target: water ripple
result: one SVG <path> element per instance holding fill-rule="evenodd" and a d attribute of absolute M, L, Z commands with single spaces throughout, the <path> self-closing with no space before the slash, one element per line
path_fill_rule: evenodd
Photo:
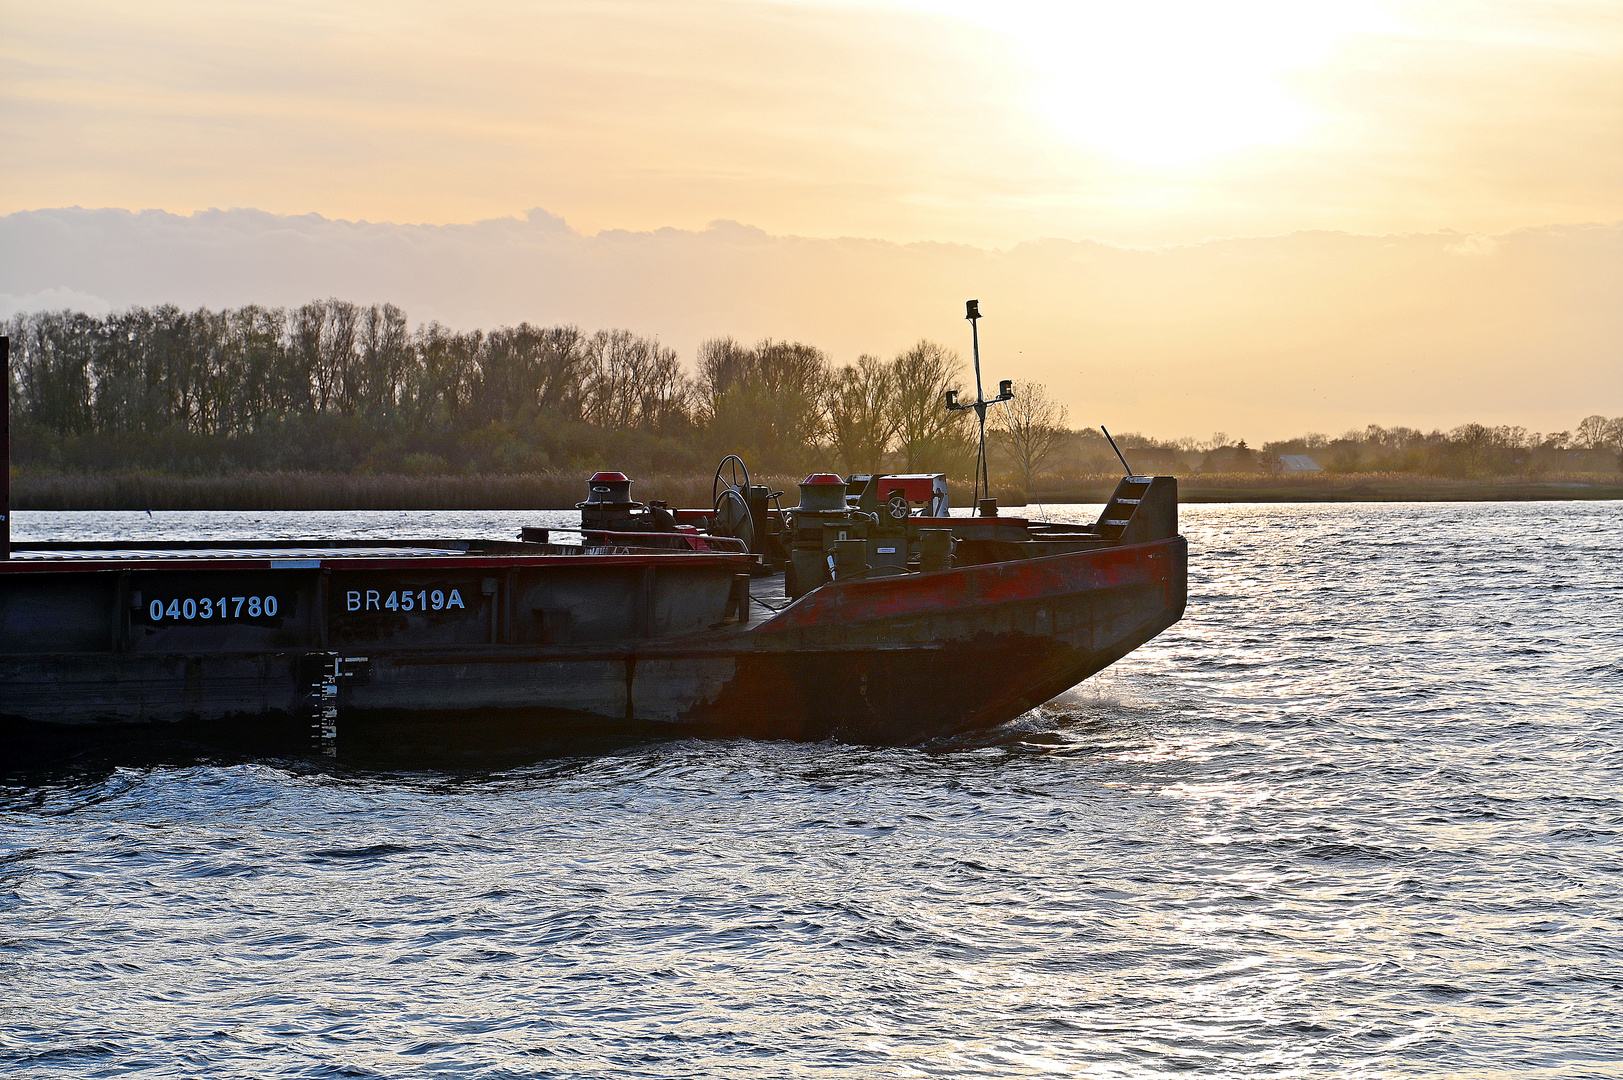
<path fill-rule="evenodd" d="M 305 761 L 119 761 L 0 780 L 0 1070 L 25 1076 L 548 1077 L 962 1076 L 1613 1077 L 1623 1032 L 1623 742 L 1623 557 L 1616 546 L 1623 506 L 1564 505 L 1187 507 L 1192 600 L 1186 622 L 1094 680 L 1002 728 L 910 749 L 682 741 L 546 760 L 500 772 L 369 772 Z M 308 515 L 203 515 L 168 525 L 217 535 L 308 530 Z M 489 514 L 468 522 L 402 514 L 416 533 L 509 532 L 547 516 Z M 387 536 L 389 523 L 332 517 L 333 532 Z M 155 528 L 111 515 L 61 528 Z M 46 517 L 19 515 L 20 535 Z"/>

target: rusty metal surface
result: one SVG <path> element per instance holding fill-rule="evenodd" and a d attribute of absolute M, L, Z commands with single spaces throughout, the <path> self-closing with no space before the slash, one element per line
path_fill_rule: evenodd
<path fill-rule="evenodd" d="M 847 629 L 854 623 L 913 614 L 957 610 L 962 611 L 1028 599 L 1086 593 L 1132 582 L 1170 580 L 1169 561 L 1181 538 L 1127 547 L 1116 547 L 1009 562 L 990 563 L 913 575 L 832 583 L 802 598 L 760 629 L 763 634 Z"/>
<path fill-rule="evenodd" d="M 0 716 L 35 725 L 186 724 L 216 735 L 271 730 L 295 741 L 317 711 L 328 719 L 326 746 L 353 738 L 379 745 L 399 731 L 442 723 L 467 735 L 538 727 L 606 734 L 630 732 L 907 743 L 1010 719 L 1115 661 L 1180 618 L 1186 592 L 1187 545 L 1176 536 L 1151 543 L 1105 547 L 920 573 L 832 582 L 788 605 L 781 577 L 762 580 L 740 621 L 738 583 L 753 556 L 711 553 L 566 554 L 535 544 L 484 552 L 415 541 L 390 545 L 187 545 L 154 551 L 133 545 L 81 559 L 35 557 L 11 563 L 0 577 Z M 949 519 L 990 542 L 1015 519 Z"/>
<path fill-rule="evenodd" d="M 348 733 L 380 746 L 407 715 L 461 727 L 465 736 L 553 724 L 604 735 L 629 732 L 907 743 L 1010 719 L 1100 669 L 1175 622 L 1183 608 L 1184 545 L 1175 542 L 1036 560 L 1018 567 L 973 567 L 931 575 L 834 584 L 764 623 L 670 637 L 576 642 L 493 642 L 416 636 L 409 646 L 390 648 L 385 637 L 333 640 L 329 647 L 355 657 L 354 676 L 338 688 L 339 747 Z M 187 721 L 226 735 L 274 713 L 288 732 L 300 728 L 314 684 L 307 675 L 314 649 L 274 649 L 237 655 L 208 652 L 194 636 L 191 654 L 133 652 L 0 657 L 0 682 L 20 690 L 7 695 L 5 714 L 54 723 Z M 483 634 L 500 599 L 492 592 L 470 625 Z"/>

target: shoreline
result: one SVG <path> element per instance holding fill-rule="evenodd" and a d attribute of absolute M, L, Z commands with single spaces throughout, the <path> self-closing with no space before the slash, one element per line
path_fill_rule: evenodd
<path fill-rule="evenodd" d="M 112 510 L 570 510 L 585 497 L 585 475 L 533 474 L 454 476 L 415 476 L 395 474 L 261 473 L 192 477 L 151 474 L 47 474 L 20 472 L 12 480 L 12 508 L 21 511 Z M 1181 503 L 1240 503 L 1555 501 L 1623 500 L 1623 477 L 1585 474 L 1538 478 L 1502 477 L 1462 480 L 1386 474 L 1345 474 L 1286 479 L 1250 474 L 1179 476 Z M 1010 483 L 993 489 L 1010 509 L 1032 504 L 1104 503 L 1118 479 L 1111 476 L 1045 477 L 1029 493 Z M 634 476 L 634 498 L 667 500 L 672 506 L 697 507 L 711 503 L 711 476 Z M 757 479 L 786 492 L 785 503 L 794 504 L 794 479 L 768 475 Z M 955 502 L 964 502 L 965 484 L 954 484 Z"/>
<path fill-rule="evenodd" d="M 1252 487 L 1200 483 L 1198 478 L 1179 478 L 1179 499 L 1182 504 L 1224 503 L 1491 502 L 1540 501 L 1586 501 L 1623 499 L 1623 480 L 1610 482 L 1484 481 L 1458 481 L 1442 482 L 1419 480 L 1413 483 L 1361 483 L 1297 485 L 1280 484 Z M 1055 502 L 1085 500 L 1060 498 L 1071 493 L 1038 492 L 1039 500 Z"/>

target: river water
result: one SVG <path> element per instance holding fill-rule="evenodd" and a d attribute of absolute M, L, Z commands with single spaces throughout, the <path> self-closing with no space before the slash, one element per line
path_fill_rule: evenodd
<path fill-rule="evenodd" d="M 0 791 L 0 1074 L 34 1077 L 811 1077 L 826 1076 L 1619 1077 L 1623 1061 L 1623 503 L 1186 506 L 1191 602 L 1184 622 L 1091 681 L 999 731 L 907 750 L 749 742 L 667 742 L 480 773 L 372 772 L 313 761 L 102 762 L 5 776 Z M 547 514 L 22 514 L 17 538 L 297 535 L 507 535 Z M 1059 507 L 1052 517 L 1090 518 L 1093 508 Z"/>

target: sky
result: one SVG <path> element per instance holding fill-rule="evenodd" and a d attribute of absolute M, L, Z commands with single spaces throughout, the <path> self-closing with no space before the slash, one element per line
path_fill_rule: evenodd
<path fill-rule="evenodd" d="M 957 0 L 469 0 L 460 4 L 154 0 L 142 3 L 0 3 L 0 312 L 63 306 L 287 304 L 322 295 L 401 303 L 413 317 L 465 328 L 522 320 L 630 327 L 691 352 L 702 336 L 794 337 L 826 347 L 839 363 L 929 337 L 968 351 L 962 300 L 981 298 L 987 377 L 1042 382 L 1083 422 L 1169 435 L 1242 434 L 1253 441 L 1374 423 L 1444 428 L 1471 420 L 1559 431 L 1591 412 L 1623 415 L 1623 83 L 1623 6 L 1612 0 L 1233 0 L 983 4 Z"/>

